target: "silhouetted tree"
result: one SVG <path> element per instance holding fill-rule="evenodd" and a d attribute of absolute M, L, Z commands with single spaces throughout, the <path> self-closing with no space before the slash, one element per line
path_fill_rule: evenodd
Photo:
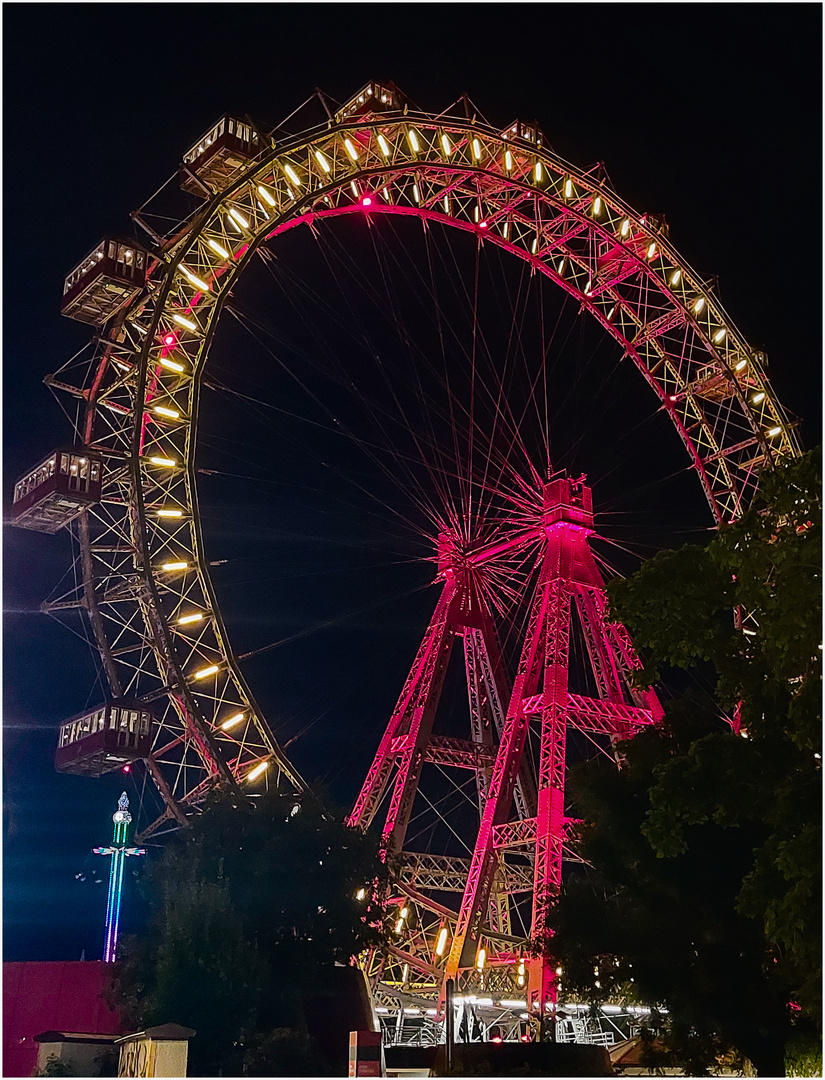
<path fill-rule="evenodd" d="M 386 877 L 373 840 L 333 819 L 312 796 L 297 800 L 273 792 L 253 801 L 228 791 L 214 796 L 191 827 L 173 838 L 148 876 L 146 887 L 150 910 L 146 933 L 127 943 L 119 982 L 120 1004 L 132 1021 L 142 1026 L 174 1020 L 198 1031 L 190 1046 L 191 1075 L 318 1075 L 321 1067 L 307 1034 L 301 993 L 322 981 L 335 963 L 343 964 L 380 939 L 379 912 L 370 901 L 370 884 Z M 356 899 L 361 888 L 368 890 L 365 899 Z"/>
<path fill-rule="evenodd" d="M 575 771 L 570 785 L 578 800 L 583 854 L 594 869 L 567 882 L 553 913 L 556 932 L 551 951 L 563 959 L 565 984 L 597 1000 L 609 993 L 635 994 L 668 1007 L 669 1044 L 691 1071 L 709 1067 L 717 1054 L 734 1047 L 764 1075 L 784 1075 L 785 1048 L 821 1029 L 821 452 L 815 451 L 763 477 L 760 502 L 734 525 L 723 527 L 705 548 L 692 546 L 659 554 L 633 576 L 610 587 L 612 609 L 645 652 L 647 667 L 638 677 L 643 686 L 668 668 L 711 670 L 719 707 L 742 718 L 739 734 L 719 718 L 719 709 L 684 698 L 670 705 L 665 725 L 620 745 L 621 770 L 593 762 Z"/>

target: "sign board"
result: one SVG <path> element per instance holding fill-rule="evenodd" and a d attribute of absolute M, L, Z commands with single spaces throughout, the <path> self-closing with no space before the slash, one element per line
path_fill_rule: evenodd
<path fill-rule="evenodd" d="M 380 1032 L 366 1031 L 351 1031 L 349 1038 L 349 1056 L 348 1077 L 381 1077 L 386 1075 L 383 1059 L 382 1037 Z"/>
<path fill-rule="evenodd" d="M 188 1040 L 195 1034 L 194 1030 L 175 1024 L 166 1024 L 124 1037 L 119 1040 L 120 1050 L 118 1077 L 185 1077 L 188 1057 Z"/>

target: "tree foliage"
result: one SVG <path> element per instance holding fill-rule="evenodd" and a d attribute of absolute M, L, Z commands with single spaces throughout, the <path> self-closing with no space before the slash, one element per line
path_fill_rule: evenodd
<path fill-rule="evenodd" d="M 565 981 L 593 997 L 623 989 L 668 1007 L 670 1044 L 693 1071 L 732 1046 L 763 1071 L 777 1076 L 785 1043 L 821 1019 L 821 455 L 818 450 L 762 478 L 762 501 L 735 524 L 721 528 L 708 545 L 660 553 L 631 578 L 611 585 L 611 607 L 646 654 L 646 667 L 638 676 L 641 685 L 672 669 L 712 672 L 716 705 L 683 699 L 671 703 L 665 724 L 621 746 L 622 769 L 610 772 L 597 763 L 582 767 L 573 782 L 583 820 L 582 851 L 594 868 L 588 879 L 569 881 L 555 910 L 554 952 L 565 959 Z M 739 733 L 721 718 L 719 711 L 742 720 Z"/>
<path fill-rule="evenodd" d="M 191 1075 L 318 1075 L 323 1069 L 308 1038 L 301 991 L 320 983 L 335 963 L 343 964 L 380 939 L 379 914 L 370 901 L 370 884 L 386 876 L 373 840 L 331 818 L 314 798 L 294 799 L 271 793 L 253 802 L 231 792 L 215 795 L 193 826 L 173 839 L 149 873 L 145 888 L 150 910 L 146 933 L 128 943 L 119 981 L 122 1010 L 138 1026 L 175 1021 L 198 1031 L 190 1046 Z M 365 899 L 356 899 L 361 888 L 368 890 Z"/>

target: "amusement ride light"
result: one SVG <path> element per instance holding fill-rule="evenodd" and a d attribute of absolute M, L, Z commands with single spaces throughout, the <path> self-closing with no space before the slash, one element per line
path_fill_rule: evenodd
<path fill-rule="evenodd" d="M 202 680 L 218 672 L 219 670 L 219 665 L 213 664 L 205 667 L 193 673 L 193 678 L 197 680 Z"/>
<path fill-rule="evenodd" d="M 231 730 L 242 722 L 245 718 L 245 712 L 238 712 L 225 720 L 220 724 L 220 730 L 227 731 Z"/>
<path fill-rule="evenodd" d="M 231 258 L 230 254 L 223 246 L 210 237 L 207 241 L 208 246 L 222 258 L 227 259 Z"/>
<path fill-rule="evenodd" d="M 210 291 L 210 286 L 199 277 L 189 270 L 184 264 L 180 264 L 178 268 L 190 283 L 203 291 Z"/>
<path fill-rule="evenodd" d="M 296 187 L 300 187 L 302 182 L 296 171 L 289 162 L 283 163 L 283 170 L 287 177 Z"/>
<path fill-rule="evenodd" d="M 182 373 L 185 369 L 183 365 L 166 357 L 160 357 L 158 363 L 163 367 L 177 373 Z"/>
<path fill-rule="evenodd" d="M 241 229 L 249 229 L 249 222 L 245 216 L 238 210 L 234 207 L 228 207 L 228 214 L 232 219 Z"/>
<path fill-rule="evenodd" d="M 270 767 L 270 761 L 262 761 L 251 770 L 247 775 L 245 779 L 250 782 L 255 780 L 260 776 Z"/>

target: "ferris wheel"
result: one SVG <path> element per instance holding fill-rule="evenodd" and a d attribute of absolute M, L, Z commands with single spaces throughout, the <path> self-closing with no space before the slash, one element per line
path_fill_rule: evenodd
<path fill-rule="evenodd" d="M 580 171 L 553 153 L 538 125 L 517 121 L 502 130 L 481 119 L 465 98 L 438 116 L 415 109 L 394 85 L 371 82 L 335 111 L 303 131 L 269 133 L 238 117 L 226 115 L 182 156 L 179 184 L 199 205 L 170 229 L 160 229 L 147 213 L 132 215 L 146 233 L 146 243 L 107 237 L 66 277 L 61 311 L 96 328 L 90 355 L 47 381 L 80 401 L 73 443 L 52 454 L 17 483 L 11 515 L 16 525 L 51 532 L 71 524 L 78 544 L 79 584 L 49 605 L 51 611 L 80 607 L 86 615 L 113 700 L 61 727 L 58 765 L 70 771 L 96 776 L 129 761 L 143 760 L 162 801 L 162 810 L 141 832 L 142 839 L 180 826 L 217 784 L 252 790 L 267 783 L 300 793 L 304 787 L 247 684 L 227 634 L 204 546 L 195 461 L 207 359 L 238 279 L 262 253 L 275 252 L 294 230 L 353 215 L 371 222 L 409 218 L 468 235 L 480 247 L 499 250 L 571 298 L 630 358 L 677 433 L 716 523 L 733 522 L 753 503 L 761 471 L 801 453 L 795 429 L 770 387 L 765 355 L 751 347 L 720 304 L 712 285 L 691 269 L 671 244 L 663 218 L 634 211 L 614 192 L 601 168 Z M 476 542 L 475 523 L 445 512 L 435 524 L 448 544 Z M 519 505 L 528 516 L 537 510 L 502 465 L 497 507 Z M 506 572 L 528 578 L 526 554 Z M 441 549 L 442 570 L 453 557 Z"/>

